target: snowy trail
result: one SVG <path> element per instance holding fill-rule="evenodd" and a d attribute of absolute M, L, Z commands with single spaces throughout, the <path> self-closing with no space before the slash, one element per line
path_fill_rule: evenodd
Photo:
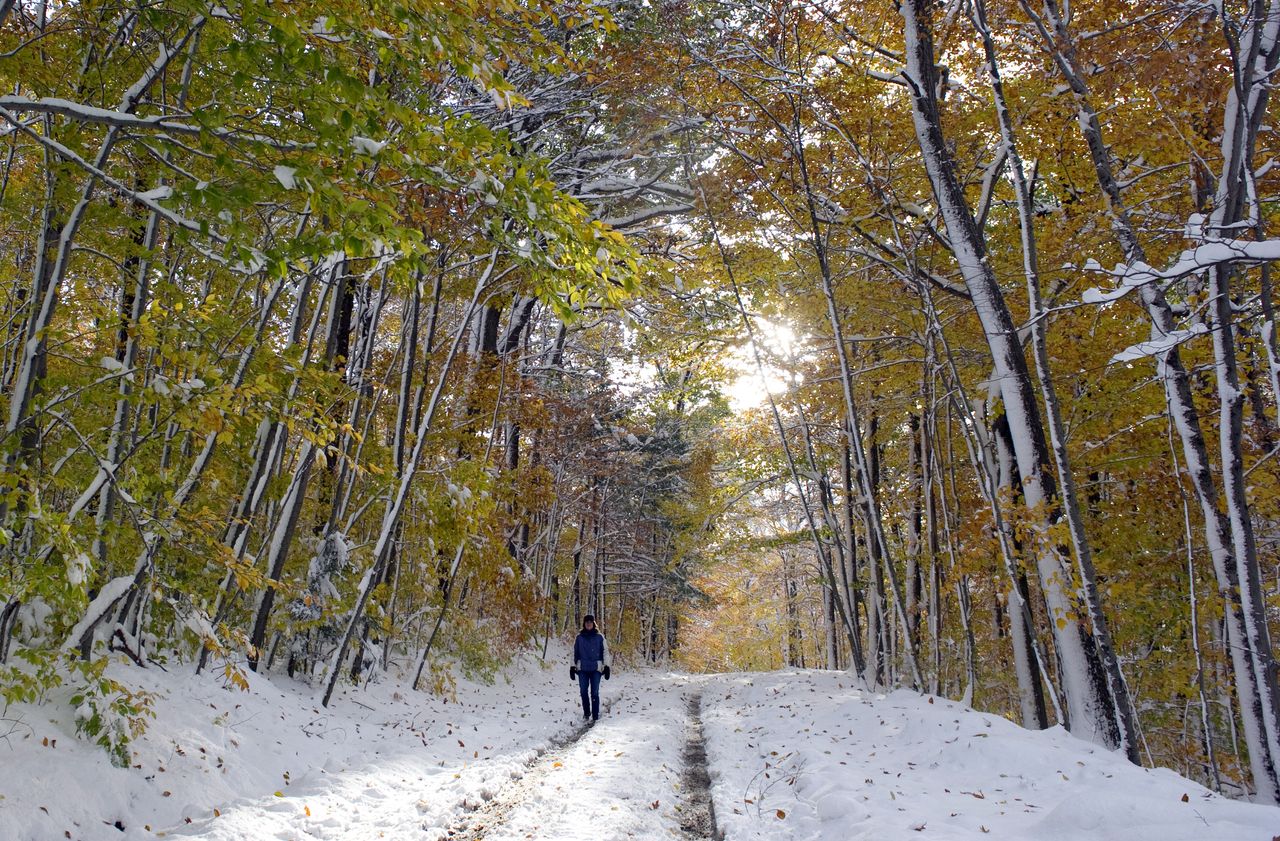
<path fill-rule="evenodd" d="M 558 652 L 547 665 L 527 656 L 491 685 L 457 679 L 455 700 L 410 690 L 392 680 L 366 687 L 347 687 L 330 709 L 321 708 L 305 683 L 250 674 L 250 691 L 229 690 L 217 676 L 143 670 L 113 664 L 111 674 L 154 695 L 157 715 L 144 736 L 134 742 L 131 768 L 113 768 L 103 750 L 77 737 L 66 705 L 11 705 L 7 713 L 14 731 L 0 740 L 7 767 L 22 768 L 22 774 L 0 774 L 0 841 L 147 841 L 159 837 L 201 838 L 210 841 L 331 841 L 420 840 L 457 819 L 470 803 L 482 802 L 578 727 L 577 691 Z M 607 704 L 635 682 L 651 680 L 624 672 L 601 688 Z"/>
<path fill-rule="evenodd" d="M 716 826 L 714 805 L 711 794 L 711 782 L 707 760 L 705 739 L 701 717 L 703 692 L 699 689 L 688 696 L 688 736 L 683 758 L 684 769 L 683 778 L 684 798 L 681 831 L 691 841 L 720 841 L 723 837 Z"/>
<path fill-rule="evenodd" d="M 398 691 L 392 684 L 349 692 L 332 711 L 310 705 L 305 686 L 255 677 L 251 693 L 230 692 L 209 679 L 153 674 L 160 714 L 136 746 L 132 769 L 112 768 L 101 751 L 73 737 L 64 721 L 37 718 L 47 707 L 17 710 L 31 735 L 7 740 L 20 775 L 0 775 L 0 841 L 198 838 L 207 841 L 621 841 L 625 839 L 696 841 L 987 841 L 1270 841 L 1280 834 L 1280 809 L 1227 800 L 1166 769 L 1142 769 L 1058 729 L 1034 734 L 992 714 L 911 692 L 871 693 L 846 673 L 813 671 L 696 676 L 625 670 L 602 686 L 603 718 L 591 728 L 580 724 L 576 688 L 562 666 L 527 663 L 493 685 L 459 682 L 456 700 Z"/>
<path fill-rule="evenodd" d="M 631 694 L 615 702 L 609 713 L 570 744 L 543 763 L 527 785 L 517 786 L 518 797 L 500 808 L 500 823 L 488 823 L 486 832 L 473 825 L 466 834 L 443 837 L 503 841 L 552 838 L 558 841 L 616 841 L 620 839 L 680 838 L 707 841 L 711 836 L 687 830 L 685 780 L 689 778 L 684 760 L 690 732 L 689 699 L 699 681 L 685 676 L 653 676 L 643 692 Z"/>
<path fill-rule="evenodd" d="M 512 812 L 524 804 L 537 789 L 543 779 L 555 769 L 563 765 L 563 758 L 592 727 L 583 723 L 566 738 L 554 740 L 549 750 L 536 752 L 537 756 L 528 763 L 524 769 L 512 769 L 510 782 L 495 793 L 491 790 L 483 790 L 478 799 L 467 799 L 462 805 L 464 812 L 445 829 L 429 833 L 451 841 L 482 841 L 509 820 Z M 602 699 L 602 714 L 606 716 L 612 705 L 612 699 Z"/>
<path fill-rule="evenodd" d="M 294 777 L 287 797 L 277 795 L 236 803 L 213 818 L 161 828 L 166 837 L 191 837 L 212 841 L 245 841 L 263 839 L 286 841 L 359 841 L 363 839 L 403 839 L 486 838 L 486 832 L 460 836 L 445 830 L 482 804 L 497 803 L 505 781 L 519 781 L 541 765 L 540 758 L 563 751 L 586 731 L 574 723 L 573 706 L 552 700 L 549 707 L 561 706 L 557 717 L 535 716 L 526 724 L 517 699 L 532 700 L 530 693 L 520 692 L 486 712 L 482 705 L 452 717 L 421 745 L 395 751 L 374 750 L 365 762 L 329 769 L 322 767 Z M 601 699 L 607 709 L 620 693 L 616 691 Z M 455 754 L 433 761 L 444 750 Z"/>

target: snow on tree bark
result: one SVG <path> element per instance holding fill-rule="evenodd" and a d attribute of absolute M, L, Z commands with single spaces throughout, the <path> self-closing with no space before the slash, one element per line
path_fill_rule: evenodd
<path fill-rule="evenodd" d="M 1047 534 L 1062 517 L 1050 468 L 1051 459 L 1030 376 L 1007 305 L 987 259 L 985 245 L 964 196 L 942 133 L 937 101 L 938 75 L 934 59 L 931 16 L 933 4 L 927 0 L 903 0 L 899 7 L 905 23 L 905 73 L 916 134 L 930 182 L 948 233 L 951 247 L 988 340 L 996 370 L 1027 506 L 1038 514 L 1042 532 L 1035 546 L 1029 548 L 1035 557 L 1059 655 L 1069 726 L 1073 733 L 1112 748 L 1121 746 L 1121 736 L 1112 713 L 1113 705 L 1103 668 L 1079 619 L 1071 597 L 1071 575 L 1064 562 L 1061 549 Z"/>

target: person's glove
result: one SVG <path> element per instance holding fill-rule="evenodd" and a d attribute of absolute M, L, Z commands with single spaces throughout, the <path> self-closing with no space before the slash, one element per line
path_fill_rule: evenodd
<path fill-rule="evenodd" d="M 576 666 L 570 666 L 570 672 L 571 680 L 577 679 L 578 675 L 578 670 Z"/>
<path fill-rule="evenodd" d="M 610 678 L 611 670 L 609 666 L 605 666 L 603 669 L 603 677 L 607 680 Z"/>

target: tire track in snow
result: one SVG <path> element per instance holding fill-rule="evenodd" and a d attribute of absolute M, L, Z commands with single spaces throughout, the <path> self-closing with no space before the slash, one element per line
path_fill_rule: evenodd
<path fill-rule="evenodd" d="M 522 774 L 504 786 L 495 792 L 483 791 L 480 802 L 464 801 L 462 805 L 464 813 L 447 826 L 440 838 L 450 841 L 482 841 L 504 825 L 515 810 L 529 800 L 531 795 L 562 759 L 592 727 L 591 721 L 580 725 L 568 735 L 552 741 L 549 748 L 539 751 L 538 755 L 526 765 Z M 621 700 L 621 696 L 614 699 L 601 699 L 601 714 L 607 713 L 614 700 Z M 437 827 L 424 825 L 423 830 L 430 830 Z"/>
<path fill-rule="evenodd" d="M 682 780 L 683 802 L 680 809 L 680 828 L 685 838 L 700 841 L 722 841 L 723 836 L 717 829 L 712 798 L 701 715 L 702 693 L 698 691 L 689 695 L 686 700 L 688 716 L 688 736 L 682 757 L 684 765 Z"/>

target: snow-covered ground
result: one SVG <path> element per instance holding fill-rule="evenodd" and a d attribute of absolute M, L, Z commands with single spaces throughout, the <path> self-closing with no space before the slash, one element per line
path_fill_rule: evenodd
<path fill-rule="evenodd" d="M 658 839 L 679 836 L 679 788 L 682 769 L 681 756 L 686 740 L 684 689 L 689 680 L 673 675 L 655 675 L 631 683 L 623 695 L 612 703 L 608 714 L 564 750 L 549 758 L 530 785 L 517 787 L 520 799 L 498 816 L 503 819 L 483 833 L 485 841 L 515 841 L 519 839 L 555 839 L 559 841 L 611 841 L 615 839 Z"/>
<path fill-rule="evenodd" d="M 603 841 L 703 837 L 680 828 L 690 816 L 686 748 L 691 732 L 687 701 L 700 695 L 715 814 L 728 841 L 764 839 L 1042 839 L 1046 841 L 1268 841 L 1280 833 L 1280 810 L 1222 799 L 1167 770 L 1145 771 L 1060 731 L 1029 733 L 998 717 L 906 692 L 879 695 L 860 690 L 847 674 L 806 671 L 745 675 L 692 676 L 619 671 L 601 687 L 608 710 L 596 726 L 584 730 L 564 656 L 557 654 L 548 668 L 526 657 L 492 687 L 458 681 L 456 703 L 388 684 L 346 690 L 326 711 L 310 691 L 287 679 L 251 677 L 251 692 L 223 688 L 217 677 L 112 666 L 121 680 L 157 694 L 155 722 L 134 745 L 134 769 L 113 768 L 102 751 L 76 739 L 68 722 L 49 717 L 64 706 L 10 707 L 3 717 L 19 722 L 0 747 L 0 841 L 190 837 L 228 841 L 339 839 Z"/>
<path fill-rule="evenodd" d="M 455 703 L 388 683 L 341 691 L 328 709 L 320 706 L 317 692 L 287 678 L 250 676 L 250 692 L 224 688 L 221 675 L 193 676 L 185 667 L 166 673 L 113 664 L 110 673 L 134 688 L 156 693 L 156 716 L 145 735 L 132 744 L 134 769 L 114 768 L 102 750 L 76 738 L 67 705 L 10 706 L 0 731 L 12 730 L 0 746 L 0 841 L 52 841 L 56 839 L 142 839 L 196 836 L 209 839 L 418 839 L 511 779 L 556 739 L 572 732 L 580 723 L 576 683 L 569 680 L 567 654 L 543 669 L 532 656 L 518 663 L 492 687 L 458 680 Z M 603 698 L 615 699 L 628 678 L 619 675 L 602 687 Z"/>
<path fill-rule="evenodd" d="M 1003 841 L 1270 841 L 1280 833 L 1280 809 L 1243 803 L 1220 797 L 1167 769 L 1141 769 L 1059 729 L 1033 734 L 998 716 L 980 713 L 952 702 L 902 691 L 884 695 L 862 691 L 847 673 L 795 672 L 717 676 L 706 682 L 703 717 L 718 824 L 730 841 L 758 839 L 877 839 L 996 839 Z"/>

